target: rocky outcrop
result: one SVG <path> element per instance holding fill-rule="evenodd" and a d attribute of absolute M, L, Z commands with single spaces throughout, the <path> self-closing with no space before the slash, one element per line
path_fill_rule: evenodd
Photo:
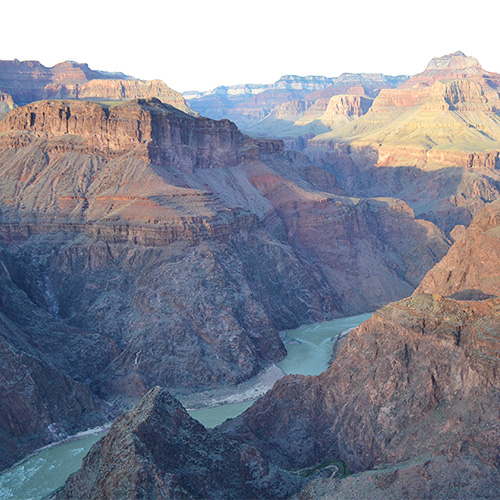
<path fill-rule="evenodd" d="M 347 118 L 360 116 L 366 113 L 369 109 L 372 103 L 371 99 L 355 95 L 338 95 L 331 98 L 326 109 L 324 114 L 321 116 L 320 120 L 324 123 L 332 126 L 338 123 L 340 117 L 347 117 Z"/>
<path fill-rule="evenodd" d="M 4 118 L 8 113 L 16 107 L 16 106 L 12 98 L 13 97 L 6 93 L 0 93 L 0 120 Z"/>
<path fill-rule="evenodd" d="M 165 84 L 159 80 L 147 81 L 138 80 L 120 73 L 114 73 L 92 70 L 85 64 L 67 61 L 48 68 L 36 61 L 26 61 L 22 62 L 16 60 L 12 61 L 0 61 L 0 92 L 9 93 L 16 105 L 23 105 L 44 99 L 76 99 L 106 101 L 119 101 L 143 98 L 147 99 L 156 98 L 185 112 L 192 113 L 181 94 L 171 89 Z M 0 119 L 4 116 L 0 107 Z"/>
<path fill-rule="evenodd" d="M 373 310 L 390 301 L 390 296 L 407 296 L 423 277 L 426 271 L 446 253 L 449 244 L 444 235 L 432 224 L 415 218 L 413 211 L 403 202 L 392 199 L 374 199 L 366 200 L 306 192 L 281 181 L 266 170 L 254 168 L 249 174 L 249 180 L 272 204 L 284 224 L 288 241 L 307 262 L 316 262 L 315 266 L 336 293 L 336 301 L 343 315 L 355 314 L 357 310 Z M 388 270 L 386 258 L 388 254 L 397 255 Z M 363 283 L 371 283 L 368 290 Z"/>
<path fill-rule="evenodd" d="M 459 500 L 468 500 L 472 498 L 496 499 L 500 480 L 497 468 L 470 457 L 455 457 L 439 455 L 434 457 L 426 456 L 399 465 L 383 466 L 366 473 L 351 475 L 344 479 L 315 479 L 303 490 L 293 497 L 293 500 L 355 500 L 359 499 L 398 500 L 404 498 L 410 500 L 433 500 L 437 498 Z"/>
<path fill-rule="evenodd" d="M 498 381 L 500 358 L 500 300 L 477 290 L 469 290 L 466 278 L 462 280 L 463 292 L 481 292 L 451 300 L 435 293 L 447 285 L 448 275 L 469 276 L 479 281 L 476 262 L 482 269 L 486 258 L 490 260 L 490 269 L 498 268 L 498 257 L 488 253 L 492 243 L 486 235 L 498 226 L 497 208 L 495 203 L 492 209 L 485 208 L 465 234 L 458 239 L 451 251 L 446 274 L 438 263 L 412 297 L 378 310 L 371 318 L 350 333 L 340 347 L 330 368 L 318 377 L 292 376 L 279 380 L 273 389 L 241 416 L 224 424 L 219 431 L 244 440 L 255 446 L 268 458 L 285 467 L 306 467 L 329 460 L 344 460 L 358 474 L 345 482 L 314 482 L 296 498 L 357 498 L 366 496 L 396 498 L 414 485 L 409 498 L 434 498 L 433 494 L 438 490 L 444 498 L 467 498 L 469 494 L 493 499 L 500 484 L 498 466 L 500 425 L 498 419 L 500 396 Z M 465 251 L 467 238 L 476 252 L 484 251 L 485 259 Z M 476 470 L 473 474 L 463 473 L 458 480 L 457 471 Z"/>
<path fill-rule="evenodd" d="M 121 73 L 113 73 L 94 71 L 89 68 L 87 64 L 81 64 L 69 61 L 58 64 L 51 68 L 47 68 L 37 61 L 22 61 L 15 60 L 11 61 L 0 61 L 0 89 L 10 94 L 17 105 L 23 105 L 43 98 L 43 93 L 46 86 L 53 83 L 61 84 L 72 83 L 81 83 L 96 79 L 132 78 L 126 76 Z"/>
<path fill-rule="evenodd" d="M 500 295 L 500 247 L 499 243 L 500 231 L 500 202 L 496 201 L 486 206 L 473 221 L 466 232 L 459 237 L 446 256 L 430 271 L 417 289 L 418 293 L 437 293 L 441 295 L 464 299 L 477 299 Z"/>
<path fill-rule="evenodd" d="M 395 89 L 385 89 L 376 97 L 368 113 L 354 124 L 336 132 L 330 132 L 314 139 L 310 144 L 319 145 L 325 141 L 335 141 L 371 145 L 379 152 L 378 166 L 413 166 L 423 167 L 436 164 L 462 166 L 464 160 L 446 164 L 446 154 L 455 153 L 454 161 L 461 155 L 466 157 L 472 153 L 494 153 L 499 148 L 500 134 L 496 113 L 500 106 L 500 98 L 497 88 L 500 76 L 483 70 L 474 58 L 467 58 L 463 55 L 451 54 L 438 63 L 429 65 L 433 68 L 411 78 Z M 426 155 L 431 152 L 445 154 L 440 158 L 436 153 L 431 159 Z"/>
<path fill-rule="evenodd" d="M 239 418 L 223 425 L 224 431 L 241 437 L 261 450 L 265 456 L 285 466 L 304 467 L 330 459 L 344 459 L 354 471 L 363 471 L 382 464 L 397 464 L 426 455 L 471 458 L 485 463 L 493 473 L 497 466 L 499 425 L 497 417 L 500 400 L 497 377 L 499 359 L 498 316 L 499 300 L 465 303 L 430 295 L 416 295 L 411 298 L 385 307 L 351 333 L 339 350 L 333 364 L 328 371 L 318 377 L 287 377 L 279 381 L 272 390 Z M 498 486 L 499 475 L 497 470 L 489 479 L 494 482 L 488 487 Z"/>
<path fill-rule="evenodd" d="M 493 78 L 498 78 L 499 74 L 485 72 L 477 59 L 471 56 L 466 56 L 461 50 L 454 53 L 432 59 L 428 64 L 425 71 L 412 77 L 403 83 L 402 87 L 413 87 L 417 85 L 423 84 L 431 85 L 439 80 L 448 79 L 476 78 L 477 77 L 481 78 L 487 76 Z"/>
<path fill-rule="evenodd" d="M 277 468 L 264 459 L 256 449 L 221 436 L 216 436 L 188 415 L 179 402 L 157 386 L 146 394 L 138 406 L 117 419 L 106 436 L 93 446 L 79 471 L 70 477 L 63 489 L 54 495 L 55 499 L 89 500 L 108 499 L 119 500 L 144 498 L 153 499 L 200 499 L 287 498 L 301 484 L 302 480 Z"/>
<path fill-rule="evenodd" d="M 46 86 L 44 90 L 44 99 L 75 99 L 86 100 L 119 101 L 138 99 L 147 99 L 156 98 L 163 102 L 183 111 L 187 113 L 191 111 L 181 94 L 169 88 L 166 84 L 159 80 L 145 81 L 140 80 L 106 79 L 97 79 L 82 83 L 72 83 L 64 84 L 56 83 Z"/>
<path fill-rule="evenodd" d="M 43 101 L 22 107 L 9 114 L 0 125 L 0 133 L 14 131 L 3 135 L 2 140 L 4 146 L 10 148 L 20 145 L 25 146 L 37 139 L 54 139 L 46 143 L 50 152 L 62 154 L 72 150 L 104 156 L 107 160 L 130 151 L 141 160 L 169 164 L 173 163 L 179 168 L 191 171 L 196 168 L 218 167 L 237 163 L 237 149 L 243 142 L 243 137 L 235 125 L 228 121 L 215 122 L 204 118 L 197 120 L 156 99 L 148 100 L 138 100 L 116 106 L 69 101 Z M 21 130 L 32 134 L 19 134 Z"/>

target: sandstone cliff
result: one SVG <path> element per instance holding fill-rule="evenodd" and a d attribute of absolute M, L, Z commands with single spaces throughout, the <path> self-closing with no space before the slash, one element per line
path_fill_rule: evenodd
<path fill-rule="evenodd" d="M 48 68 L 36 61 L 26 61 L 22 62 L 16 60 L 12 61 L 0 61 L 0 92 L 4 92 L 11 96 L 16 105 L 23 105 L 44 99 L 76 99 L 106 101 L 119 101 L 143 98 L 156 98 L 185 112 L 192 113 L 181 94 L 171 89 L 164 83 L 158 80 L 148 81 L 138 80 L 120 73 L 114 73 L 92 70 L 85 64 L 67 61 Z M 0 120 L 4 115 L 0 106 Z"/>
<path fill-rule="evenodd" d="M 119 101 L 138 99 L 147 99 L 156 98 L 163 102 L 183 111 L 187 113 L 191 112 L 184 99 L 181 94 L 169 88 L 166 84 L 159 80 L 147 81 L 138 80 L 108 79 L 97 79 L 82 83 L 69 83 L 65 84 L 55 83 L 45 87 L 43 95 L 43 99 L 77 99 L 86 100 Z"/>

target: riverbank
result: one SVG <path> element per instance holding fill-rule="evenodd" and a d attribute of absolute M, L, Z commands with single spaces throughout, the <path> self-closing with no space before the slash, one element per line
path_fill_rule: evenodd
<path fill-rule="evenodd" d="M 207 427 L 214 427 L 229 418 L 235 417 L 247 409 L 254 401 L 272 387 L 274 383 L 286 374 L 298 373 L 312 375 L 323 372 L 328 368 L 335 339 L 369 318 L 372 314 L 363 314 L 358 316 L 342 318 L 327 322 L 308 325 L 289 331 L 283 336 L 288 354 L 278 365 L 272 365 L 252 379 L 236 386 L 210 391 L 204 391 L 195 395 L 187 395 L 179 397 L 185 407 L 190 408 L 189 413 Z M 84 457 L 93 444 L 105 433 L 111 424 L 107 424 L 98 428 L 87 430 L 38 450 L 18 464 L 0 475 L 0 500 L 40 500 L 64 484 L 68 476 L 79 468 Z"/>

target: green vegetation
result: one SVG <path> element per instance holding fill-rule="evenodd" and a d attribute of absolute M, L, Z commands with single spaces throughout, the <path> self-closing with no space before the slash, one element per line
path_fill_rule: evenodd
<path fill-rule="evenodd" d="M 291 472 L 302 477 L 307 478 L 322 471 L 330 469 L 332 475 L 335 475 L 335 478 L 343 478 L 351 474 L 348 466 L 345 461 L 339 460 L 327 460 L 327 461 L 309 468 L 307 468 L 293 471 Z"/>

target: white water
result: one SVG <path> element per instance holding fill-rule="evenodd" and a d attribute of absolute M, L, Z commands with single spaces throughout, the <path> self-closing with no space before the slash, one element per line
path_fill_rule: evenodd
<path fill-rule="evenodd" d="M 106 431 L 102 431 L 92 435 L 68 441 L 41 450 L 20 464 L 0 476 L 0 500 L 39 500 L 64 484 L 68 476 L 80 468 L 83 458 L 98 439 L 104 435 Z M 365 321 L 372 314 L 364 314 L 357 316 L 349 317 L 302 327 L 288 331 L 285 343 L 288 354 L 278 365 L 286 374 L 318 375 L 327 369 L 333 346 L 333 338 Z M 241 403 L 227 404 L 211 408 L 192 410 L 189 413 L 207 427 L 214 427 L 227 419 L 236 417 L 250 406 L 254 401 L 247 401 Z"/>

